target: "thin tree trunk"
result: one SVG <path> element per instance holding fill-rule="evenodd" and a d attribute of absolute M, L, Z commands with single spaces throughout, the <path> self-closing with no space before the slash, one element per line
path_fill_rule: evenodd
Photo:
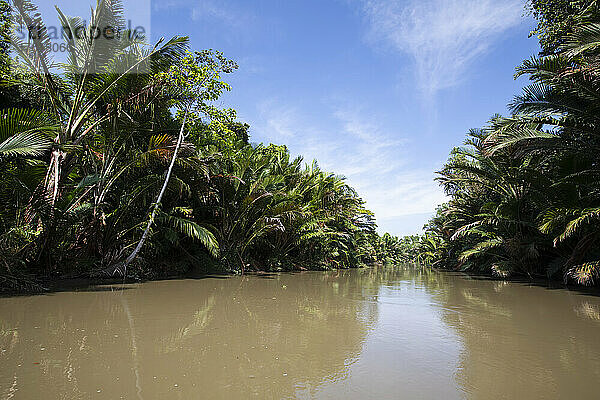
<path fill-rule="evenodd" d="M 40 182 L 32 194 L 26 207 L 24 219 L 25 223 L 38 230 L 42 229 L 43 233 L 39 251 L 36 260 L 39 263 L 43 258 L 47 273 L 52 267 L 51 241 L 54 236 L 55 226 L 55 207 L 59 194 L 59 188 L 61 177 L 61 165 L 64 160 L 65 153 L 62 150 L 54 149 L 51 154 L 50 160 L 44 180 Z M 49 206 L 45 227 L 43 227 L 42 219 L 36 210 L 40 208 L 43 201 Z"/>
<path fill-rule="evenodd" d="M 168 185 L 177 156 L 179 150 L 184 139 L 184 129 L 188 114 L 188 110 L 186 109 L 182 125 L 179 134 L 178 139 L 167 173 L 165 180 L 155 203 L 151 214 L 144 232 L 136 247 L 130 255 L 126 259 L 122 266 L 117 266 L 113 272 L 115 275 L 123 267 L 123 278 L 125 278 L 128 266 L 135 258 L 143 246 L 148 236 L 151 227 L 154 222 L 157 213 L 163 196 Z"/>
<path fill-rule="evenodd" d="M 39 198 L 42 197 L 50 203 L 50 220 L 53 217 L 55 204 L 58 197 L 59 187 L 61 176 L 61 164 L 64 159 L 64 153 L 60 150 L 53 150 L 50 159 L 45 178 L 35 189 L 26 207 L 25 216 L 25 222 L 32 223 L 36 215 L 36 207 L 34 203 L 39 202 Z"/>

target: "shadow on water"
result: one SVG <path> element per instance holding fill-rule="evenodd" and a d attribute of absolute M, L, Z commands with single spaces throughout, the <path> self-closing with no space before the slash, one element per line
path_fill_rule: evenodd
<path fill-rule="evenodd" d="M 49 281 L 44 284 L 44 290 L 28 292 L 20 292 L 16 293 L 8 292 L 0 292 L 0 298 L 20 297 L 41 296 L 47 296 L 55 293 L 72 292 L 96 292 L 129 290 L 133 285 L 153 282 L 187 280 L 221 279 L 225 280 L 231 278 L 236 275 L 226 274 L 191 274 L 182 276 L 166 277 L 162 279 L 153 281 L 147 280 L 136 280 L 117 278 L 96 279 L 90 278 L 78 278 L 57 280 Z"/>
<path fill-rule="evenodd" d="M 528 287 L 537 287 L 549 290 L 563 290 L 583 295 L 600 297 L 600 287 L 589 287 L 572 284 L 566 284 L 561 281 L 538 278 L 516 277 L 509 279 L 498 278 L 484 275 L 478 275 L 440 269 L 435 269 L 437 273 L 452 275 L 460 277 L 466 280 L 500 282 L 508 282 L 521 285 Z"/>
<path fill-rule="evenodd" d="M 222 273 L 192 273 L 194 272 L 179 276 L 167 277 L 156 280 L 124 280 L 120 278 L 93 279 L 77 278 L 49 281 L 44 284 L 44 290 L 18 293 L 8 292 L 0 292 L 0 298 L 40 296 L 48 296 L 54 293 L 71 292 L 95 292 L 129 290 L 133 285 L 154 282 L 178 281 L 187 280 L 224 280 L 233 279 L 242 275 Z M 243 276 L 250 277 L 255 277 L 263 279 L 276 279 L 280 276 L 285 275 L 291 276 L 295 275 L 311 273 L 318 273 L 323 271 L 293 271 L 271 272 L 259 272 L 248 272 Z"/>
<path fill-rule="evenodd" d="M 88 283 L 80 283 L 73 285 L 61 286 L 48 288 L 47 290 L 28 293 L 0 293 L 0 299 L 5 298 L 18 298 L 44 296 L 51 296 L 58 293 L 69 292 L 115 292 L 128 290 L 131 289 L 127 287 L 117 286 L 113 283 L 92 284 Z M 118 283 L 122 285 L 122 282 Z"/>

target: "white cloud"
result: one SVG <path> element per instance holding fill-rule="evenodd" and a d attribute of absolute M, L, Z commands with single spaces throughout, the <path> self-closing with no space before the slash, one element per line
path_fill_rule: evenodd
<path fill-rule="evenodd" d="M 257 106 L 259 114 L 263 120 L 261 130 L 267 133 L 270 140 L 275 141 L 284 141 L 294 136 L 301 125 L 298 124 L 300 120 L 297 109 L 279 104 L 272 100 L 268 100 L 260 103 Z"/>
<path fill-rule="evenodd" d="M 202 0 L 193 6 L 191 16 L 192 20 L 196 21 L 204 19 L 218 19 L 230 25 L 235 25 L 239 22 L 238 20 L 239 16 L 234 13 L 221 2 L 217 2 L 210 0 Z"/>
<path fill-rule="evenodd" d="M 370 25 L 369 39 L 374 42 L 383 42 L 395 49 L 409 55 L 413 60 L 419 88 L 425 96 L 431 96 L 438 90 L 455 86 L 463 80 L 474 60 L 487 52 L 498 37 L 507 30 L 521 24 L 524 9 L 523 0 L 361 0 L 362 6 Z"/>
<path fill-rule="evenodd" d="M 376 116 L 370 114 L 363 109 L 345 104 L 336 106 L 331 112 L 335 127 L 329 131 L 312 126 L 304 114 L 294 107 L 287 106 L 283 103 L 272 100 L 261 103 L 258 107 L 260 120 L 253 123 L 253 137 L 259 140 L 288 145 L 293 155 L 304 155 L 306 162 L 316 158 L 324 170 L 346 176 L 349 182 L 367 202 L 367 207 L 373 211 L 380 222 L 381 230 L 388 229 L 397 234 L 413 233 L 418 232 L 436 206 L 445 201 L 445 196 L 437 184 L 433 181 L 434 175 L 430 170 L 411 169 L 408 164 L 411 160 L 406 147 L 407 141 L 401 138 L 401 133 L 384 131 L 376 121 Z"/>
<path fill-rule="evenodd" d="M 158 12 L 165 10 L 176 8 L 185 8 L 190 10 L 190 18 L 195 21 L 207 20 L 218 21 L 225 24 L 229 27 L 239 29 L 249 26 L 256 17 L 244 11 L 239 7 L 234 7 L 228 2 L 221 0 L 163 0 L 154 3 L 154 10 Z"/>

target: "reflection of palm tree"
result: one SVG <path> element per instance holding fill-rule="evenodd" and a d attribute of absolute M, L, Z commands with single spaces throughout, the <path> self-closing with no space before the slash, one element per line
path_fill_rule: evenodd
<path fill-rule="evenodd" d="M 297 385 L 315 388 L 324 383 L 342 379 L 347 375 L 350 364 L 359 357 L 368 332 L 377 322 L 378 303 L 372 300 L 386 276 L 367 269 L 286 275 L 231 277 L 224 279 L 210 279 L 155 282 L 127 287 L 123 292 L 67 293 L 21 299 L 0 299 L 0 319 L 5 327 L 19 326 L 20 339 L 11 351 L 3 356 L 3 371 L 22 373 L 18 366 L 20 354 L 31 354 L 30 338 L 36 343 L 44 342 L 49 368 L 35 385 L 19 380 L 19 395 L 25 398 L 39 398 L 43 388 L 45 398 L 57 398 L 74 393 L 74 381 L 80 393 L 96 393 L 97 377 L 102 376 L 102 395 L 109 396 L 114 393 L 132 398 L 169 398 L 175 385 L 184 398 L 195 398 L 199 392 L 206 397 L 243 397 L 255 391 L 267 398 L 286 398 L 294 395 Z M 12 379 L 0 374 L 0 386 L 9 388 Z M 80 350 L 81 338 L 86 336 L 86 345 Z M 32 324 L 40 325 L 41 329 L 33 329 Z M 67 372 L 74 379 L 68 381 Z M 124 363 L 123 357 L 132 361 Z"/>
<path fill-rule="evenodd" d="M 164 347 L 164 351 L 167 352 L 174 351 L 182 346 L 182 342 L 192 337 L 203 334 L 212 319 L 212 310 L 215 304 L 215 295 L 210 295 L 207 299 L 205 305 L 200 307 L 194 314 L 191 323 L 184 327 L 180 328 L 175 336 L 169 338 L 169 342 Z"/>
<path fill-rule="evenodd" d="M 458 334 L 463 348 L 456 378 L 459 385 L 474 398 L 492 398 L 505 396 L 512 393 L 521 397 L 533 396 L 541 398 L 568 398 L 576 392 L 586 399 L 584 387 L 588 387 L 586 383 L 600 380 L 600 366 L 597 361 L 600 353 L 596 336 L 598 327 L 594 312 L 600 309 L 600 305 L 596 298 L 583 299 L 564 291 L 550 291 L 544 288 L 513 283 L 481 279 L 473 279 L 454 273 L 434 273 L 435 279 L 418 279 L 440 307 L 444 323 Z"/>
<path fill-rule="evenodd" d="M 141 375 L 139 369 L 138 347 L 137 342 L 135 326 L 133 316 L 130 310 L 128 301 L 126 296 L 119 296 L 123 305 L 123 309 L 126 315 L 129 326 L 129 330 L 131 341 L 131 345 L 133 361 L 133 368 L 135 376 L 135 381 L 136 391 L 137 397 L 141 400 L 143 399 L 141 392 L 142 392 L 142 386 Z"/>

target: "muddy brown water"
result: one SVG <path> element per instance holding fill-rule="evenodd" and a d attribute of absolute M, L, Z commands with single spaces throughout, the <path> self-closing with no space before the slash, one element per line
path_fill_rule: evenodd
<path fill-rule="evenodd" d="M 471 278 L 456 274 L 425 271 L 407 266 L 371 269 L 237 277 L 214 277 L 107 286 L 35 296 L 0 298 L 0 399 L 382 399 L 600 399 L 600 297 L 575 291 Z"/>

